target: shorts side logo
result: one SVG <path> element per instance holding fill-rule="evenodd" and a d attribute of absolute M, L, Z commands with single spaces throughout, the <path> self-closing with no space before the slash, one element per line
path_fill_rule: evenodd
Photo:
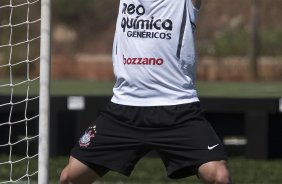
<path fill-rule="evenodd" d="M 211 150 L 218 146 L 220 144 L 215 144 L 217 145 L 209 146 L 208 145 L 208 150 Z"/>
<path fill-rule="evenodd" d="M 85 133 L 79 140 L 80 147 L 84 147 L 85 148 L 89 146 L 90 144 L 91 138 L 94 138 L 96 133 L 96 126 L 92 126 L 94 127 L 89 127 L 85 132 Z"/>

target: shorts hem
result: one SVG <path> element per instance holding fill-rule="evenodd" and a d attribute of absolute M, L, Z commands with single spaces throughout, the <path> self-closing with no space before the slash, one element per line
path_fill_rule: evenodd
<path fill-rule="evenodd" d="M 112 171 L 117 172 L 125 176 L 129 176 L 131 175 L 131 171 L 130 170 L 126 170 L 121 168 L 110 165 L 100 162 L 96 161 L 94 162 L 90 162 L 83 159 L 79 156 L 73 153 L 71 153 L 71 156 L 78 160 L 94 171 L 99 177 L 102 177 L 109 171 Z M 106 172 L 101 172 L 96 169 L 94 165 L 96 165 L 106 168 L 108 171 Z"/>
<path fill-rule="evenodd" d="M 223 160 L 227 161 L 228 160 L 225 156 L 224 158 L 219 158 L 203 160 L 198 162 L 194 162 L 193 164 L 188 164 L 179 166 L 178 168 L 173 170 L 168 173 L 168 178 L 173 179 L 180 179 L 188 177 L 195 175 L 197 175 L 198 171 L 198 168 L 202 165 L 209 162 L 215 161 L 219 161 Z"/>

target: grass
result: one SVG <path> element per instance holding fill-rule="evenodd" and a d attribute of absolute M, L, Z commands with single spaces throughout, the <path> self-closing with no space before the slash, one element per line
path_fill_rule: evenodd
<path fill-rule="evenodd" d="M 201 97 L 222 97 L 245 98 L 263 98 L 282 97 L 282 82 L 215 82 L 199 81 L 196 83 L 200 98 Z M 54 95 L 112 95 L 112 88 L 115 82 L 111 81 L 101 81 L 79 80 L 51 80 L 51 94 Z M 27 88 L 27 82 L 14 88 L 14 94 L 19 95 L 25 95 Z M 38 94 L 38 81 L 30 83 L 30 88 L 29 90 L 31 95 Z M 0 87 L 0 94 L 9 95 L 11 91 L 10 87 Z M 2 79 L 0 84 L 7 84 L 9 80 Z M 18 79 L 13 82 L 17 83 L 22 80 Z"/>
<path fill-rule="evenodd" d="M 260 161 L 250 160 L 243 158 L 231 158 L 229 163 L 230 167 L 230 170 L 234 183 L 247 184 L 277 184 L 282 182 L 282 177 L 280 172 L 282 168 L 282 160 L 270 161 Z M 136 170 L 134 170 L 130 178 L 123 177 L 115 173 L 109 173 L 102 181 L 116 183 L 118 183 L 114 181 L 122 181 L 122 183 L 126 183 L 130 184 L 135 183 L 158 184 L 196 184 L 200 183 L 197 177 L 193 176 L 188 178 L 177 180 L 172 180 L 167 178 L 165 170 L 162 163 L 159 159 L 155 158 L 147 158 L 140 161 L 140 163 L 136 166 Z"/>
<path fill-rule="evenodd" d="M 209 82 L 201 81 L 197 83 L 198 92 L 199 90 L 199 96 L 210 97 L 233 97 L 254 98 L 263 98 L 278 97 L 282 97 L 282 82 Z"/>
<path fill-rule="evenodd" d="M 282 82 L 214 82 L 198 81 L 197 84 L 198 91 L 200 96 L 205 97 L 244 97 L 248 98 L 261 97 L 263 98 L 268 97 L 282 97 Z M 114 84 L 112 81 L 105 81 L 101 82 L 97 81 L 89 81 L 85 80 L 81 81 L 61 80 L 53 80 L 52 83 L 52 94 L 57 95 L 112 95 L 112 88 Z"/>
<path fill-rule="evenodd" d="M 135 168 L 130 177 L 126 177 L 114 172 L 110 172 L 101 179 L 95 183 L 100 184 L 199 184 L 200 182 L 196 176 L 191 177 L 177 180 L 172 180 L 167 178 L 165 169 L 160 159 L 153 157 L 145 157 L 138 163 Z M 282 183 L 282 177 L 281 173 L 282 167 L 282 160 L 253 160 L 240 157 L 230 158 L 229 162 L 229 166 L 232 177 L 234 183 L 247 184 L 278 184 Z M 60 173 L 67 162 L 67 157 L 59 157 L 50 159 L 50 184 L 58 183 Z M 26 171 L 26 166 L 23 164 L 19 164 L 13 172 L 13 177 L 18 177 L 21 173 Z M 9 169 L 5 170 L 5 167 L 1 167 L 0 182 L 3 181 L 3 178 L 9 176 L 10 171 Z M 33 170 L 36 165 L 35 160 L 32 160 L 30 166 Z M 7 159 L 7 156 L 2 155 L 0 158 L 2 160 Z M 36 175 L 31 179 L 36 182 Z"/>
<path fill-rule="evenodd" d="M 52 82 L 51 89 L 51 93 L 54 95 L 111 95 L 112 93 L 112 88 L 115 82 L 111 81 L 101 81 L 81 80 L 53 80 Z"/>
<path fill-rule="evenodd" d="M 250 160 L 243 158 L 231 158 L 229 162 L 230 171 L 233 179 L 234 183 L 247 184 L 277 184 L 282 182 L 281 170 L 282 168 L 282 160 L 268 161 L 264 161 Z M 122 181 L 122 183 L 127 183 L 129 184 L 136 183 L 157 184 L 155 183 L 164 184 L 172 184 L 176 183 L 181 184 L 196 184 L 200 183 L 197 177 L 193 176 L 193 177 L 177 180 L 172 180 L 167 178 L 165 172 L 164 168 L 160 160 L 155 158 L 147 158 L 140 161 L 130 178 L 123 177 L 115 173 L 109 173 L 102 181 L 117 183 L 116 181 Z"/>

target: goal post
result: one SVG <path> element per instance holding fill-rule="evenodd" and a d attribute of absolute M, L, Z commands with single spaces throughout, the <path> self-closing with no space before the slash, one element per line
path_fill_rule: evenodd
<path fill-rule="evenodd" d="M 0 0 L 0 184 L 32 184 L 36 183 L 45 184 L 49 184 L 49 132 L 50 86 L 50 51 L 51 0 Z"/>
<path fill-rule="evenodd" d="M 50 58 L 51 52 L 50 48 L 51 18 L 51 0 L 41 0 L 41 29 L 40 33 L 41 37 L 40 42 L 40 90 L 39 97 L 40 95 L 39 106 L 39 146 L 38 169 L 38 183 L 43 184 L 49 184 L 49 129 L 50 125 L 49 120 L 50 120 L 49 116 L 50 112 L 50 64 L 51 66 Z"/>

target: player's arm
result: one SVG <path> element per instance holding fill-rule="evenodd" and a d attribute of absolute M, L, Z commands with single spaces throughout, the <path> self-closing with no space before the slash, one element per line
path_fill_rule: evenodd
<path fill-rule="evenodd" d="M 193 2 L 194 6 L 198 9 L 200 9 L 202 1 L 203 0 L 193 0 Z"/>

